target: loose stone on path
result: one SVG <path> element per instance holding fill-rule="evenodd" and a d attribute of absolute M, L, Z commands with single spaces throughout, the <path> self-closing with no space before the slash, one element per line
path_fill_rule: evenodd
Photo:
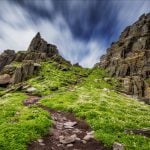
<path fill-rule="evenodd" d="M 92 131 L 86 123 L 85 121 L 76 119 L 74 115 L 70 113 L 67 113 L 49 109 L 50 108 L 40 105 L 42 104 L 37 104 L 37 106 L 38 106 L 48 111 L 49 111 L 51 118 L 52 116 L 53 121 L 53 125 L 49 131 L 49 133 L 40 139 L 31 143 L 28 147 L 28 150 L 111 150 L 108 148 L 104 147 L 104 145 L 100 142 L 94 139 L 94 131 Z M 31 99 L 33 98 L 30 98 L 31 101 L 29 102 L 33 102 Z"/>

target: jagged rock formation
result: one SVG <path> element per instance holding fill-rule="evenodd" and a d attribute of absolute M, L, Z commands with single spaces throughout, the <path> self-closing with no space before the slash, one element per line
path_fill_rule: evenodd
<path fill-rule="evenodd" d="M 14 60 L 15 56 L 15 51 L 13 50 L 5 50 L 0 56 L 0 72 L 2 70 L 5 65 L 9 64 Z"/>
<path fill-rule="evenodd" d="M 26 80 L 27 78 L 31 76 L 39 70 L 40 66 L 39 64 L 34 63 L 31 61 L 32 62 L 28 61 L 30 62 L 25 63 L 21 66 L 16 68 L 13 74 L 11 81 L 11 83 L 15 84 Z"/>
<path fill-rule="evenodd" d="M 127 27 L 121 34 L 120 39 L 116 42 L 112 43 L 111 47 L 107 49 L 107 54 L 101 57 L 100 63 L 96 65 L 98 66 L 107 69 L 111 76 L 115 76 L 120 77 L 124 90 L 127 94 L 135 95 L 148 101 L 149 101 L 150 97 L 150 86 L 148 82 L 147 82 L 150 76 L 150 13 L 145 15 L 142 15 L 139 19 L 139 20 L 132 25 Z"/>
<path fill-rule="evenodd" d="M 35 37 L 34 37 L 29 46 L 28 51 L 29 52 L 39 52 L 46 53 L 49 57 L 57 54 L 58 56 L 58 51 L 56 46 L 51 44 L 49 44 L 43 39 L 42 39 L 40 34 L 39 31 Z"/>
<path fill-rule="evenodd" d="M 59 61 L 60 63 L 64 61 L 70 64 L 71 63 L 67 61 L 59 55 L 57 48 L 55 45 L 49 44 L 43 39 L 41 37 L 40 33 L 37 33 L 36 35 L 31 42 L 27 51 L 20 51 L 16 53 L 15 52 L 14 50 L 5 50 L 0 56 L 0 86 L 5 86 L 9 84 L 15 84 L 26 80 L 27 79 L 39 70 L 40 66 L 38 63 L 42 61 L 44 61 L 50 58 L 54 59 L 55 61 Z"/>

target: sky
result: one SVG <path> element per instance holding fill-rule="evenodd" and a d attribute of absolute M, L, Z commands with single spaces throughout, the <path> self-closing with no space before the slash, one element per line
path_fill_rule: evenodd
<path fill-rule="evenodd" d="M 65 58 L 73 63 L 78 63 L 84 67 L 91 67 L 100 60 L 100 56 L 106 53 L 106 49 L 111 46 L 109 45 L 118 39 L 120 34 L 125 28 L 133 23 L 144 13 L 150 12 L 150 0 L 0 0 L 0 52 L 6 49 L 21 50 L 26 50 L 28 47 L 30 42 L 37 32 L 40 32 L 42 37 L 49 43 L 56 45 L 61 55 Z"/>

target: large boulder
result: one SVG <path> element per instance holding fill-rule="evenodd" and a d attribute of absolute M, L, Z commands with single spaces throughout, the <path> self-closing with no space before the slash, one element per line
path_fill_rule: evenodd
<path fill-rule="evenodd" d="M 11 79 L 11 76 L 8 74 L 2 74 L 4 75 L 0 75 L 0 86 L 6 86 L 10 83 Z"/>

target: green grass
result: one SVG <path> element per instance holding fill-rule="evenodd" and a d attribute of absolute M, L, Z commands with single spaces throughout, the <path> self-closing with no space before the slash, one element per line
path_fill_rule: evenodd
<path fill-rule="evenodd" d="M 131 135 L 124 133 L 125 129 L 133 129 L 146 128 L 150 128 L 150 107 L 142 102 L 139 102 L 135 100 L 122 95 L 113 91 L 115 85 L 117 84 L 113 78 L 111 83 L 109 84 L 102 79 L 106 76 L 105 75 L 104 71 L 95 69 L 89 76 L 86 80 L 77 85 L 75 85 L 72 91 L 57 92 L 57 93 L 43 99 L 42 102 L 43 105 L 56 109 L 61 109 L 59 110 L 74 112 L 77 117 L 84 118 L 95 132 L 95 137 L 106 145 L 111 147 L 114 142 L 119 142 L 124 144 L 128 150 L 146 150 L 150 149 L 150 139 L 143 136 L 131 134 Z"/>
<path fill-rule="evenodd" d="M 23 63 L 22 62 L 18 62 L 14 61 L 10 64 L 14 67 L 21 67 Z"/>
<path fill-rule="evenodd" d="M 28 84 L 33 87 L 37 88 L 37 94 L 44 96 L 41 101 L 42 104 L 51 108 L 66 111 L 72 112 L 78 117 L 86 120 L 87 122 L 95 132 L 95 137 L 106 145 L 111 147 L 114 142 L 119 142 L 125 145 L 127 150 L 150 150 L 150 139 L 143 136 L 131 134 L 126 134 L 124 129 L 129 129 L 150 128 L 150 106 L 138 101 L 115 92 L 118 85 L 117 79 L 111 78 L 108 83 L 105 81 L 106 75 L 105 71 L 100 69 L 84 69 L 76 66 L 72 66 L 64 62 L 60 64 L 52 61 L 41 62 L 42 67 L 40 73 L 35 77 L 34 75 L 32 79 L 28 80 Z M 29 142 L 40 137 L 48 131 L 48 128 L 51 123 L 51 118 L 49 117 L 49 113 L 35 106 L 30 107 L 26 107 L 22 105 L 22 101 L 28 97 L 24 93 L 18 92 L 20 93 L 13 93 L 7 94 L 0 98 L 0 150 L 24 150 Z M 3 92 L 3 89 L 0 90 Z"/>
<path fill-rule="evenodd" d="M 33 79 L 29 80 L 29 84 L 34 87 L 37 88 L 39 94 L 40 93 L 42 95 L 47 95 L 52 93 L 55 91 L 62 90 L 62 91 L 68 87 L 68 86 L 71 87 L 71 86 L 77 84 L 79 81 L 80 83 L 79 79 L 87 76 L 90 71 L 89 69 L 83 69 L 79 67 L 74 67 L 70 65 L 66 64 L 61 64 L 54 62 L 48 61 L 50 62 L 44 62 L 40 65 L 42 65 L 42 68 L 40 72 L 38 77 L 32 78 Z M 68 68 L 68 70 L 67 71 L 63 71 L 59 68 Z"/>
<path fill-rule="evenodd" d="M 25 94 L 21 93 L 10 93 L 0 98 L 0 150 L 25 150 L 27 145 L 30 141 L 40 137 L 41 136 L 48 131 L 49 126 L 51 123 L 48 112 L 47 112 L 40 108 L 35 107 L 37 106 L 27 107 L 23 106 L 22 101 L 26 99 L 27 97 Z"/>

